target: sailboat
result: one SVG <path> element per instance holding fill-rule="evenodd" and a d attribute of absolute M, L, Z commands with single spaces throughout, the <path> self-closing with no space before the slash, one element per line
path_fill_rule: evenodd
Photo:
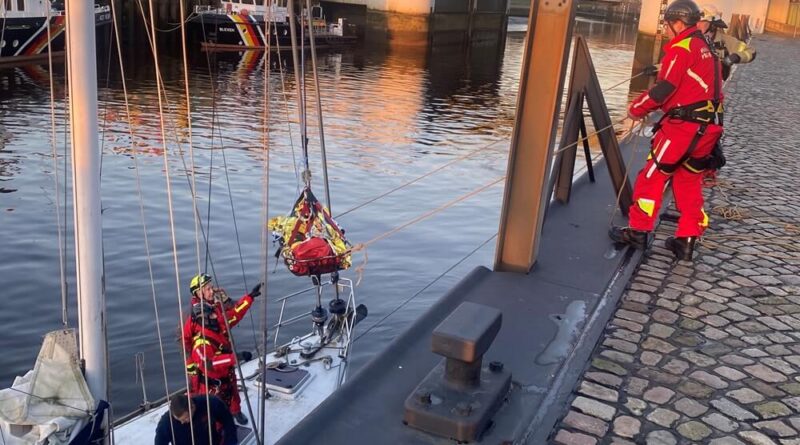
<path fill-rule="evenodd" d="M 168 410 L 165 399 L 107 424 L 108 374 L 107 338 L 103 283 L 98 132 L 96 64 L 93 5 L 82 0 L 68 0 L 66 23 L 68 29 L 67 46 L 78 50 L 68 52 L 74 183 L 76 257 L 79 310 L 79 336 L 72 330 L 64 329 L 47 335 L 33 371 L 16 380 L 10 389 L 0 390 L 0 433 L 4 444 L 63 443 L 85 444 L 102 442 L 111 434 L 117 444 L 153 443 L 157 422 Z M 287 266 L 303 264 L 313 286 L 276 300 L 280 307 L 277 322 L 271 327 L 274 334 L 270 352 L 240 364 L 240 393 L 244 401 L 256 394 L 260 403 L 253 407 L 249 402 L 243 412 L 248 418 L 247 426 L 239 425 L 238 444 L 274 444 L 345 382 L 355 325 L 367 315 L 366 307 L 357 304 L 351 280 L 338 276 L 345 263 L 327 258 L 310 259 L 295 256 L 291 248 L 297 243 L 282 243 Z M 287 303 L 310 295 L 316 297 L 315 309 L 295 314 L 286 313 Z M 309 189 L 303 196 L 326 227 L 335 226 L 328 209 L 311 199 Z M 280 335 L 283 328 L 304 322 L 311 324 L 310 332 L 284 341 Z M 320 233 L 310 224 L 307 237 L 320 238 Z M 323 295 L 329 292 L 335 296 L 324 308 Z M 340 250 L 335 256 L 340 259 L 350 253 Z"/>

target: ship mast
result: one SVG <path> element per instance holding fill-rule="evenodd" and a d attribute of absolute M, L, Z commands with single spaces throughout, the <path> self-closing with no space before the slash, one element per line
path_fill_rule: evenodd
<path fill-rule="evenodd" d="M 107 400 L 107 349 L 105 309 L 105 298 L 103 286 L 102 239 L 100 189 L 100 156 L 98 139 L 95 22 L 94 2 L 83 0 L 66 0 L 66 39 L 69 89 L 73 182 L 74 216 L 79 322 L 80 353 L 85 367 L 85 377 L 89 388 L 95 400 Z"/>

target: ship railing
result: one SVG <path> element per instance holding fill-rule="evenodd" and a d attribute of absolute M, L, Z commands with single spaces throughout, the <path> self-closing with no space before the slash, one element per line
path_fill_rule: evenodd
<path fill-rule="evenodd" d="M 286 307 L 288 302 L 302 296 L 306 296 L 317 291 L 317 286 L 313 286 L 285 296 L 275 301 L 281 305 L 278 320 L 271 328 L 275 331 L 273 339 L 273 346 L 276 350 L 279 347 L 280 333 L 281 328 L 292 325 L 304 320 L 309 321 L 311 311 L 305 311 L 296 315 L 287 316 L 286 311 Z M 330 281 L 324 282 L 320 284 L 323 289 L 330 286 L 338 286 L 338 294 L 341 298 L 346 299 L 346 309 L 345 313 L 355 312 L 356 304 L 352 280 L 344 278 L 339 278 L 338 283 L 335 284 Z M 352 334 L 354 326 L 355 314 L 349 317 L 345 317 L 344 323 L 341 328 L 341 332 L 344 340 L 344 344 L 340 345 L 341 350 L 339 355 L 346 357 L 352 342 Z"/>

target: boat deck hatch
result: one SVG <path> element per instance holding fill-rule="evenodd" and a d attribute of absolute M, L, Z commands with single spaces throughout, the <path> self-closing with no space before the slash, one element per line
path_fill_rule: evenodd
<path fill-rule="evenodd" d="M 287 394 L 294 394 L 309 379 L 310 375 L 308 371 L 298 368 L 289 367 L 281 369 L 267 369 L 266 375 L 267 389 Z"/>

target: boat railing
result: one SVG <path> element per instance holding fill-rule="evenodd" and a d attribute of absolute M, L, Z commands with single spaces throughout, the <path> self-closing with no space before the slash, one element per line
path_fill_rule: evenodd
<path fill-rule="evenodd" d="M 279 345 L 280 333 L 281 328 L 287 326 L 297 323 L 303 320 L 310 320 L 311 311 L 308 310 L 296 315 L 286 316 L 286 306 L 288 302 L 302 296 L 311 294 L 317 291 L 317 286 L 312 286 L 285 296 L 275 301 L 281 305 L 279 313 L 278 321 L 270 327 L 275 331 L 273 339 L 273 347 L 277 349 Z M 330 281 L 324 282 L 320 284 L 323 290 L 327 287 L 332 286 L 338 286 L 338 294 L 342 298 L 346 298 L 346 313 L 354 312 L 356 305 L 352 280 L 344 278 L 339 278 L 338 283 L 335 284 Z M 342 355 L 346 356 L 352 340 L 353 321 L 354 317 L 346 317 L 342 328 L 342 332 L 345 336 L 345 343 L 342 347 Z"/>

